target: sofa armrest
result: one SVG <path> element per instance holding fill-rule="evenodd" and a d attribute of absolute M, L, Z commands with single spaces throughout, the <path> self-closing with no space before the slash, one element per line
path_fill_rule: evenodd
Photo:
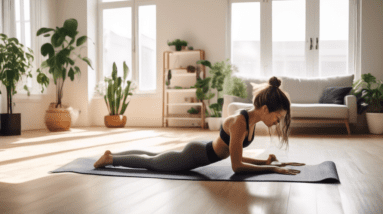
<path fill-rule="evenodd" d="M 352 95 L 348 95 L 344 98 L 344 102 L 347 107 L 349 111 L 349 123 L 356 124 L 357 122 L 357 103 L 356 96 Z"/>
<path fill-rule="evenodd" d="M 228 108 L 229 104 L 233 103 L 234 102 L 238 102 L 247 103 L 247 100 L 242 98 L 230 95 L 224 95 L 223 107 L 222 112 L 222 118 L 223 120 L 227 118 L 229 115 L 230 117 L 229 111 L 228 113 Z"/>

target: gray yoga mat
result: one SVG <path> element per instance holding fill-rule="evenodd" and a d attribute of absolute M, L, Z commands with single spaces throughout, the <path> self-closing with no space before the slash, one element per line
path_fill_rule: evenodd
<path fill-rule="evenodd" d="M 94 157 L 89 158 L 79 158 L 51 172 L 53 173 L 68 172 L 74 172 L 76 173 L 109 176 L 137 177 L 146 178 L 157 178 L 162 179 L 185 180 L 212 181 L 233 181 L 276 182 L 294 182 L 317 183 L 340 183 L 335 163 L 331 161 L 326 161 L 317 165 L 293 166 L 286 166 L 287 168 L 291 168 L 301 170 L 301 173 L 294 175 L 288 175 L 273 173 L 261 173 L 235 174 L 232 169 L 228 160 L 224 165 L 216 163 L 206 166 L 194 169 L 186 172 L 167 173 L 151 171 L 144 169 L 137 169 L 122 167 L 107 166 L 103 168 L 94 169 L 93 165 L 98 158 Z"/>

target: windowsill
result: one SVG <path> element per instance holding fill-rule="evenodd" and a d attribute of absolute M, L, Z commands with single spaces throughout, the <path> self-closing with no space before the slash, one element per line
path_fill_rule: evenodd
<path fill-rule="evenodd" d="M 42 99 L 45 94 L 32 94 L 29 96 L 26 94 L 18 94 L 13 96 L 13 101 L 18 103 L 31 102 L 41 102 Z"/>
<path fill-rule="evenodd" d="M 155 91 L 143 91 L 139 92 L 135 92 L 133 95 L 133 97 L 143 98 L 144 97 L 157 97 L 158 95 L 159 94 Z M 100 99 L 104 100 L 104 97 L 100 95 L 95 95 L 91 98 L 95 100 L 100 100 Z"/>

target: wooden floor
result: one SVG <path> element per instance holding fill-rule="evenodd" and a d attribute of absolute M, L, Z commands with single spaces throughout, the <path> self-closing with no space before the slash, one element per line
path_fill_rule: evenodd
<path fill-rule="evenodd" d="M 49 172 L 79 157 L 101 155 L 107 148 L 114 152 L 132 149 L 143 149 L 155 152 L 170 150 L 181 150 L 190 140 L 213 140 L 219 132 L 199 129 L 161 128 L 137 128 L 109 129 L 102 127 L 90 127 L 88 128 L 72 128 L 70 132 L 52 133 L 46 130 L 32 131 L 24 131 L 21 136 L 4 137 L 0 135 L 0 213 L 171 213 L 278 213 L 304 214 L 317 213 L 329 214 L 344 213 L 383 213 L 383 135 L 348 135 L 344 129 L 341 133 L 301 133 L 297 132 L 290 137 L 290 148 L 288 152 L 276 148 L 277 138 L 272 138 L 272 144 L 269 136 L 257 136 L 252 144 L 246 149 L 244 154 L 251 157 L 265 158 L 272 152 L 282 161 L 294 161 L 309 164 L 318 164 L 324 161 L 335 161 L 342 184 L 318 184 L 275 182 L 227 182 L 167 180 L 155 179 L 85 175 L 70 173 L 49 174 Z"/>

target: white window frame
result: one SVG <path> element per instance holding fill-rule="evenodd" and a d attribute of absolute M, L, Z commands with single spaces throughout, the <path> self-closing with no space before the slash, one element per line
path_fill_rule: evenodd
<path fill-rule="evenodd" d="M 112 2 L 102 2 L 102 0 L 98 0 L 98 33 L 99 37 L 98 40 L 99 45 L 98 50 L 98 70 L 96 78 L 97 82 L 103 81 L 104 77 L 103 64 L 103 29 L 103 10 L 107 9 L 111 9 L 127 7 L 132 7 L 132 41 L 131 39 L 132 45 L 132 67 L 129 71 L 132 72 L 132 81 L 135 81 L 138 86 L 139 80 L 139 61 L 138 57 L 139 53 L 139 46 L 138 37 L 139 39 L 138 31 L 139 33 L 138 24 L 138 7 L 146 5 L 156 5 L 155 1 L 137 0 L 131 0 Z M 158 83 L 155 90 L 148 91 L 144 91 L 136 90 L 134 95 L 156 95 L 158 90 Z"/>
<path fill-rule="evenodd" d="M 230 59 L 232 55 L 231 48 L 231 23 L 232 3 L 259 2 L 261 6 L 260 22 L 260 37 L 261 43 L 260 47 L 261 55 L 260 61 L 261 65 L 261 73 L 265 77 L 272 73 L 272 1 L 284 1 L 282 0 L 228 0 L 228 12 L 227 27 L 228 25 L 226 48 L 226 57 Z M 360 48 L 361 41 L 360 22 L 361 17 L 360 10 L 360 0 L 349 0 L 349 44 L 348 69 L 347 74 L 355 74 L 355 78 L 361 75 Z M 319 20 L 315 19 L 319 16 L 319 1 L 306 0 L 306 47 L 305 45 L 307 67 L 312 66 L 316 66 L 313 68 L 308 68 L 308 71 L 314 72 L 318 72 L 319 68 L 318 64 L 319 58 L 319 50 L 309 51 L 310 38 L 313 38 L 313 43 L 318 36 L 320 42 L 319 33 Z M 309 12 L 314 9 L 315 13 Z M 315 23 L 313 25 L 309 23 Z"/>
<path fill-rule="evenodd" d="M 30 88 L 30 96 L 28 96 L 26 91 L 23 88 L 22 91 L 18 90 L 18 93 L 13 97 L 14 102 L 41 102 L 42 97 L 47 94 L 47 89 L 41 94 L 41 87 L 37 82 L 36 75 L 36 71 L 40 66 L 42 62 L 42 57 L 40 53 L 40 47 L 42 46 L 42 42 L 40 38 L 36 36 L 36 31 L 40 28 L 41 24 L 41 0 L 30 0 L 30 15 L 31 37 L 31 48 L 33 51 L 34 60 L 32 64 L 32 76 L 33 74 L 32 82 L 33 80 L 32 87 L 34 88 Z M 22 22 L 24 15 L 24 13 L 21 13 L 20 16 L 21 35 L 22 41 L 21 42 L 25 40 L 25 32 L 24 22 Z M 21 11 L 24 11 L 24 0 L 20 0 L 21 5 L 20 7 Z M 16 36 L 16 28 L 15 30 L 15 38 Z M 15 21 L 15 28 L 16 26 L 16 19 Z M 18 84 L 22 84 L 21 82 Z"/>

